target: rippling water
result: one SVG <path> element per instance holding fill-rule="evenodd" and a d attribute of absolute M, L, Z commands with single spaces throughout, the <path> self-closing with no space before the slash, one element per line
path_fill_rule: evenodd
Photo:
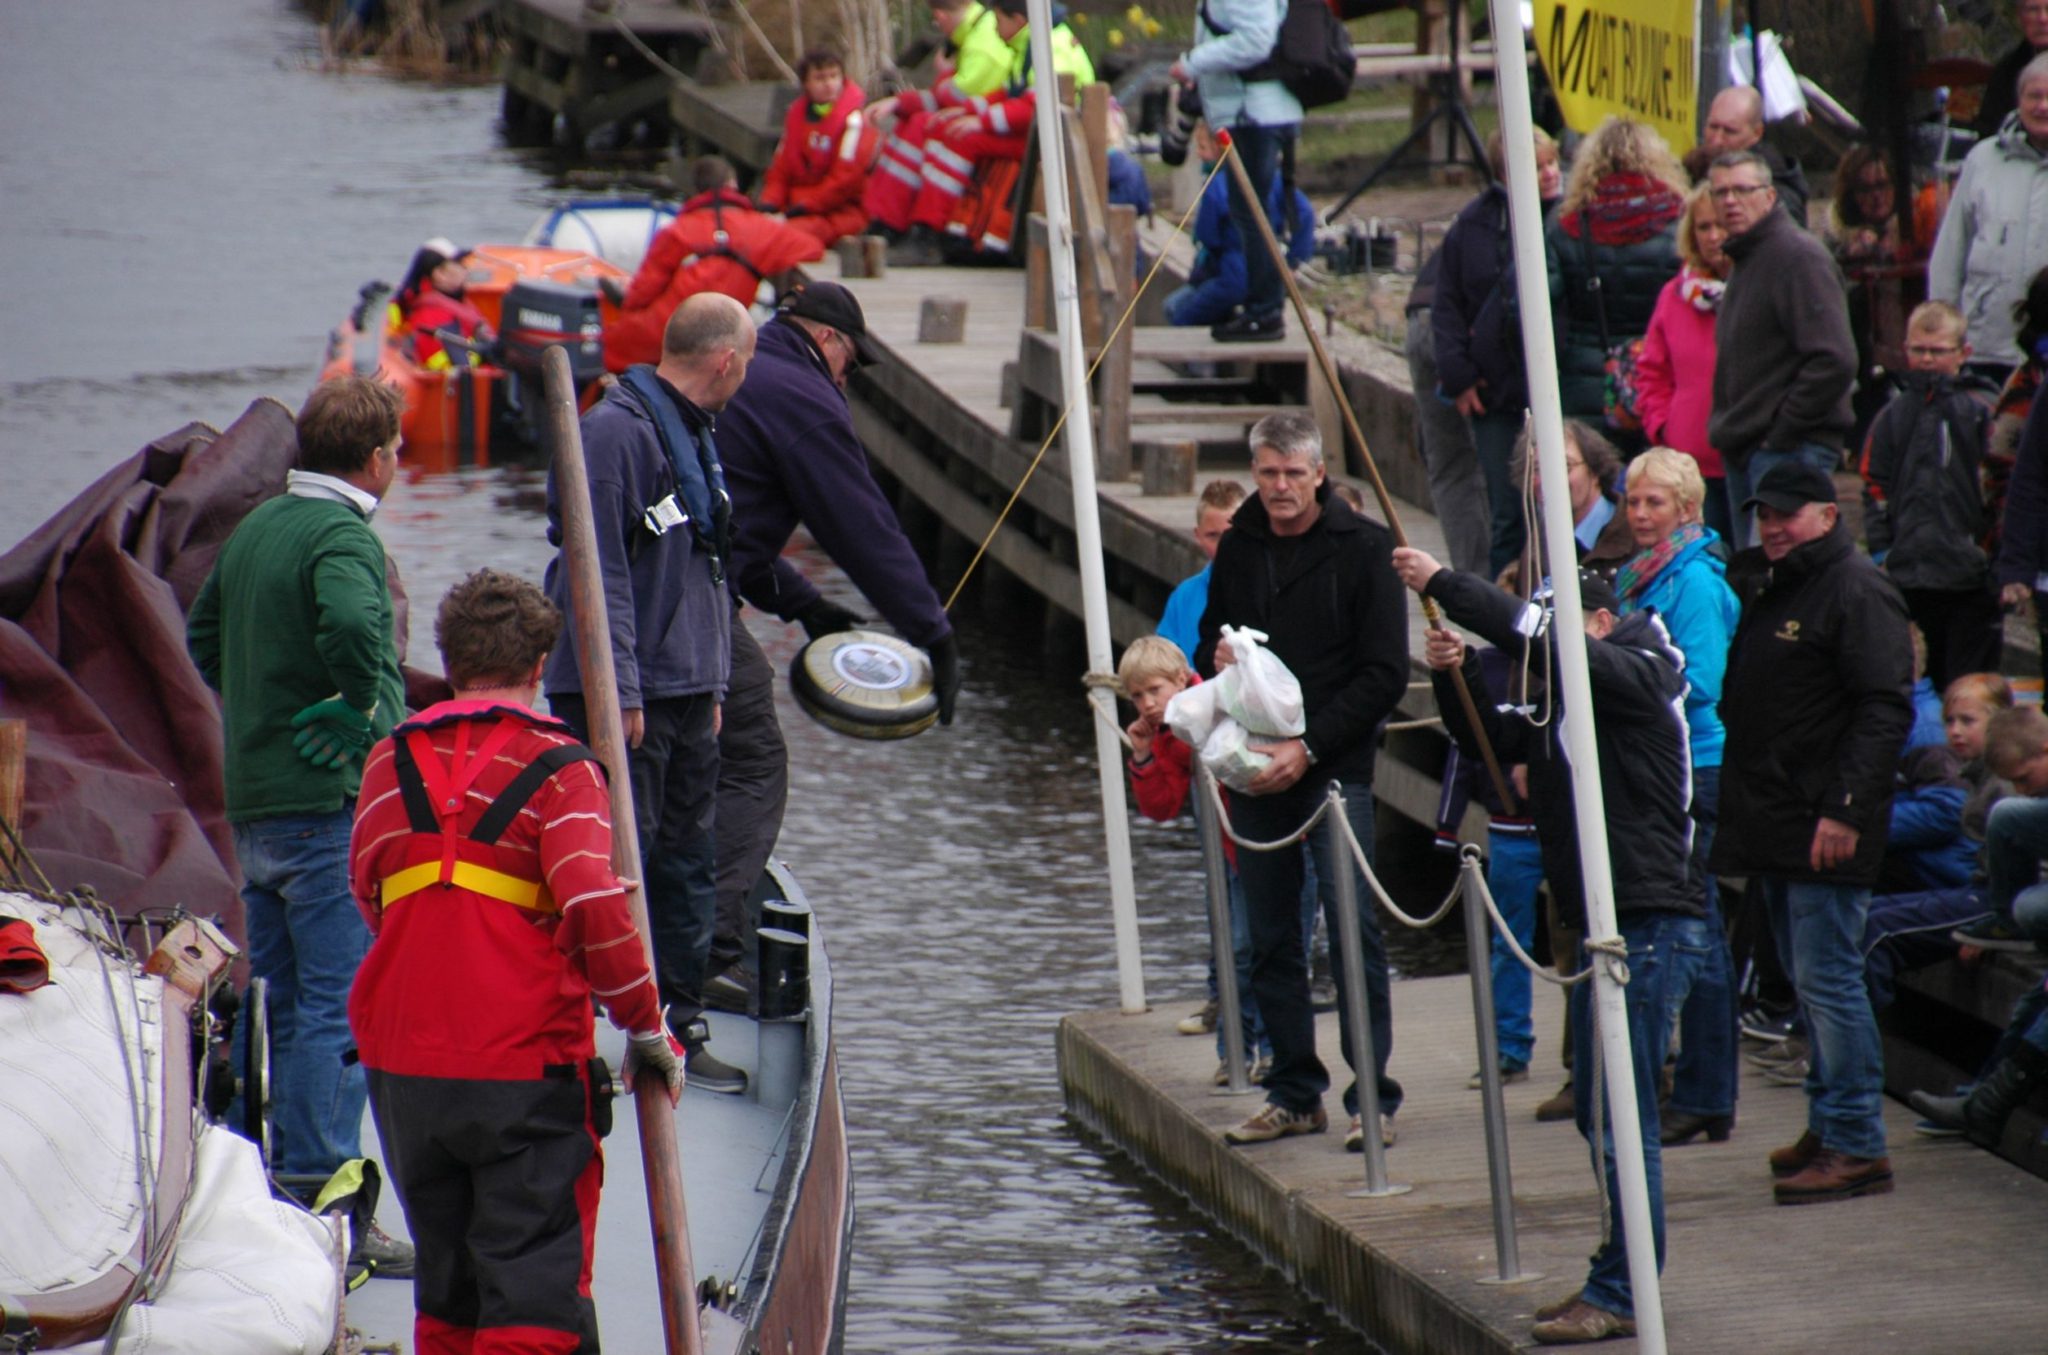
<path fill-rule="evenodd" d="M 828 732 L 785 705 L 795 789 L 782 849 L 819 905 L 840 983 L 837 1025 L 859 1195 L 847 1344 L 853 1352 L 1367 1350 L 1366 1344 L 1317 1313 L 1179 1202 L 1073 1131 L 1062 1119 L 1051 1035 L 1061 1013 L 1117 1001 L 1090 733 L 1073 654 L 1048 655 L 1036 624 L 976 612 L 971 599 L 961 620 L 967 684 L 957 725 L 899 744 L 864 744 Z M 103 0 L 6 0 L 0 23 L 0 224 L 17 260 L 0 295 L 0 546 L 11 543 L 114 461 L 190 419 L 223 425 L 261 395 L 297 404 L 317 365 L 326 332 L 366 278 L 397 276 L 418 240 L 436 233 L 471 240 L 516 235 L 551 197 L 550 166 L 496 144 L 494 89 L 451 90 L 314 69 L 315 34 L 283 0 L 194 0 L 144 5 Z M 513 469 L 406 480 L 377 518 L 423 616 L 452 579 L 484 562 L 537 576 L 545 561 L 537 473 Z M 1198 994 L 1202 968 L 1201 887 L 1190 833 L 1140 822 L 1134 830 L 1148 986 L 1155 1002 Z M 773 659 L 786 665 L 799 635 L 772 622 L 759 629 Z M 852 606 L 860 601 L 820 556 L 803 565 Z M 414 661 L 431 664 L 429 628 L 415 624 Z"/>

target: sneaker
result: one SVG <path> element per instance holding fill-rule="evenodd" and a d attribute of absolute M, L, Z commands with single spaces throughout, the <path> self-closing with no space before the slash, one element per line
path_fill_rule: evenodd
<path fill-rule="evenodd" d="M 1352 1115 L 1350 1119 L 1344 1142 L 1345 1151 L 1363 1153 L 1364 1133 L 1361 1115 Z M 1389 1148 L 1396 1144 L 1397 1134 L 1391 1115 L 1383 1113 L 1380 1117 L 1382 1147 Z"/>
<path fill-rule="evenodd" d="M 1316 978 L 1311 981 L 1310 992 L 1312 1011 L 1316 1013 L 1336 1012 L 1338 1005 L 1338 998 L 1334 982 L 1327 978 Z"/>
<path fill-rule="evenodd" d="M 1633 1320 L 1595 1306 L 1580 1299 L 1563 1312 L 1550 1319 L 1536 1322 L 1531 1329 L 1531 1336 L 1537 1343 L 1546 1345 L 1584 1343 L 1624 1337 L 1633 1337 L 1636 1333 L 1636 1325 Z"/>
<path fill-rule="evenodd" d="M 1958 944 L 1990 950 L 2029 954 L 2036 953 L 2039 948 L 2034 938 L 2019 930 L 2009 918 L 1993 915 L 1981 921 L 1953 930 L 1950 938 Z"/>
<path fill-rule="evenodd" d="M 1576 1115 L 1572 1081 L 1568 1079 L 1559 1090 L 1537 1106 L 1534 1118 L 1540 1122 L 1571 1121 Z"/>
<path fill-rule="evenodd" d="M 1500 1081 L 1502 1085 L 1528 1082 L 1529 1073 L 1526 1065 L 1503 1062 L 1500 1069 Z M 1481 1090 L 1483 1086 L 1483 1071 L 1475 1071 L 1468 1080 L 1467 1090 Z"/>
<path fill-rule="evenodd" d="M 1286 326 L 1283 312 L 1277 310 L 1261 315 L 1241 314 L 1210 326 L 1211 339 L 1221 342 L 1268 342 L 1279 341 L 1285 337 Z"/>
<path fill-rule="evenodd" d="M 1217 1000 L 1211 999 L 1195 1012 L 1178 1020 L 1175 1028 L 1181 1036 L 1195 1036 L 1214 1033 L 1219 1006 Z"/>
<path fill-rule="evenodd" d="M 1927 1119 L 1922 1119 L 1915 1122 L 1911 1127 L 1914 1133 L 1932 1139 L 1951 1139 L 1964 1137 L 1965 1129 Z"/>
<path fill-rule="evenodd" d="M 1867 1195 L 1889 1193 L 1894 1189 L 1893 1175 L 1888 1157 L 1863 1158 L 1822 1148 L 1801 1172 L 1779 1179 L 1774 1185 L 1774 1199 L 1779 1206 L 1837 1201 Z"/>
<path fill-rule="evenodd" d="M 1271 1070 L 1271 1059 L 1263 1055 L 1253 1060 L 1247 1070 L 1247 1080 L 1252 1085 L 1260 1085 Z M 1220 1087 L 1229 1086 L 1228 1059 L 1220 1061 L 1212 1079 L 1213 1085 Z"/>
<path fill-rule="evenodd" d="M 1272 1069 L 1272 1059 L 1270 1054 L 1262 1054 L 1255 1061 L 1249 1073 L 1249 1080 L 1255 1085 L 1262 1085 Z"/>
<path fill-rule="evenodd" d="M 1781 1067 L 1809 1055 L 1810 1047 L 1805 1039 L 1795 1036 L 1780 1043 L 1767 1045 L 1758 1051 L 1745 1056 L 1747 1062 L 1761 1069 L 1771 1069 Z"/>
<path fill-rule="evenodd" d="M 1810 1073 L 1810 1057 L 1801 1056 L 1764 1071 L 1762 1075 L 1764 1081 L 1774 1086 L 1789 1087 L 1803 1087 Z"/>
<path fill-rule="evenodd" d="M 1320 1104 L 1305 1112 L 1290 1111 L 1276 1103 L 1268 1102 L 1244 1122 L 1225 1131 L 1225 1141 L 1234 1144 L 1246 1144 L 1270 1141 L 1286 1137 L 1320 1133 L 1327 1129 L 1327 1115 Z"/>
<path fill-rule="evenodd" d="M 414 1277 L 416 1254 L 412 1244 L 393 1237 L 372 1220 L 356 1243 L 352 1259 L 367 1264 L 373 1275 L 386 1278 L 405 1279 Z"/>
<path fill-rule="evenodd" d="M 725 1094 L 741 1094 L 746 1090 L 748 1079 L 744 1070 L 733 1066 L 710 1054 L 707 1047 L 701 1044 L 689 1048 L 686 1057 L 686 1086 L 709 1092 Z"/>
<path fill-rule="evenodd" d="M 1776 1044 L 1790 1038 L 1796 1028 L 1796 1015 L 1791 1012 L 1776 1014 L 1761 1008 L 1752 1008 L 1744 1013 L 1741 1019 L 1740 1030 L 1743 1037 L 1766 1044 Z"/>

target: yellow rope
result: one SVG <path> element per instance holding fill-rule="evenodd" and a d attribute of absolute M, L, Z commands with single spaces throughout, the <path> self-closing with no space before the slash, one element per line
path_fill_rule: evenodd
<path fill-rule="evenodd" d="M 1077 393 L 1071 393 L 1067 404 L 1046 436 L 1023 475 L 946 600 L 945 607 L 949 612 L 1049 449 L 1058 438 L 1076 405 L 1090 394 L 1093 376 L 1117 338 L 1129 323 L 1139 302 L 1165 262 L 1165 253 L 1162 249 L 1104 342 L 1095 360 L 1089 366 Z M 1185 233 L 1211 182 L 1225 165 L 1220 157 L 1175 228 L 1175 237 Z"/>

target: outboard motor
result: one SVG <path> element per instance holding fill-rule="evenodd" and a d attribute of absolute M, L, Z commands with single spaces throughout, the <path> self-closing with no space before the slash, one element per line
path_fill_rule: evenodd
<path fill-rule="evenodd" d="M 500 343 L 501 366 L 527 380 L 539 382 L 543 355 L 548 347 L 566 344 L 573 377 L 579 389 L 604 373 L 599 296 L 596 291 L 539 279 L 523 279 L 507 290 L 502 305 Z"/>

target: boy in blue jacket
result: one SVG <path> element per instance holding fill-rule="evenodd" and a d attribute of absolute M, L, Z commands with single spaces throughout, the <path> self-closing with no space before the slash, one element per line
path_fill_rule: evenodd
<path fill-rule="evenodd" d="M 1211 325 L 1231 317 L 1249 298 L 1250 276 L 1246 247 L 1229 216 L 1229 174 L 1218 174 L 1209 180 L 1198 211 L 1193 232 L 1197 245 L 1196 261 L 1187 283 L 1166 298 L 1165 311 L 1169 323 L 1178 326 Z M 1316 213 L 1307 196 L 1298 189 L 1294 190 L 1290 216 L 1281 209 L 1282 183 L 1276 173 L 1267 192 L 1267 213 L 1276 235 L 1286 239 L 1289 268 L 1297 268 L 1314 254 Z M 1197 123 L 1191 142 L 1205 173 L 1213 168 L 1221 153 L 1206 123 Z M 1263 249 L 1262 242 L 1253 241 L 1249 247 Z"/>

